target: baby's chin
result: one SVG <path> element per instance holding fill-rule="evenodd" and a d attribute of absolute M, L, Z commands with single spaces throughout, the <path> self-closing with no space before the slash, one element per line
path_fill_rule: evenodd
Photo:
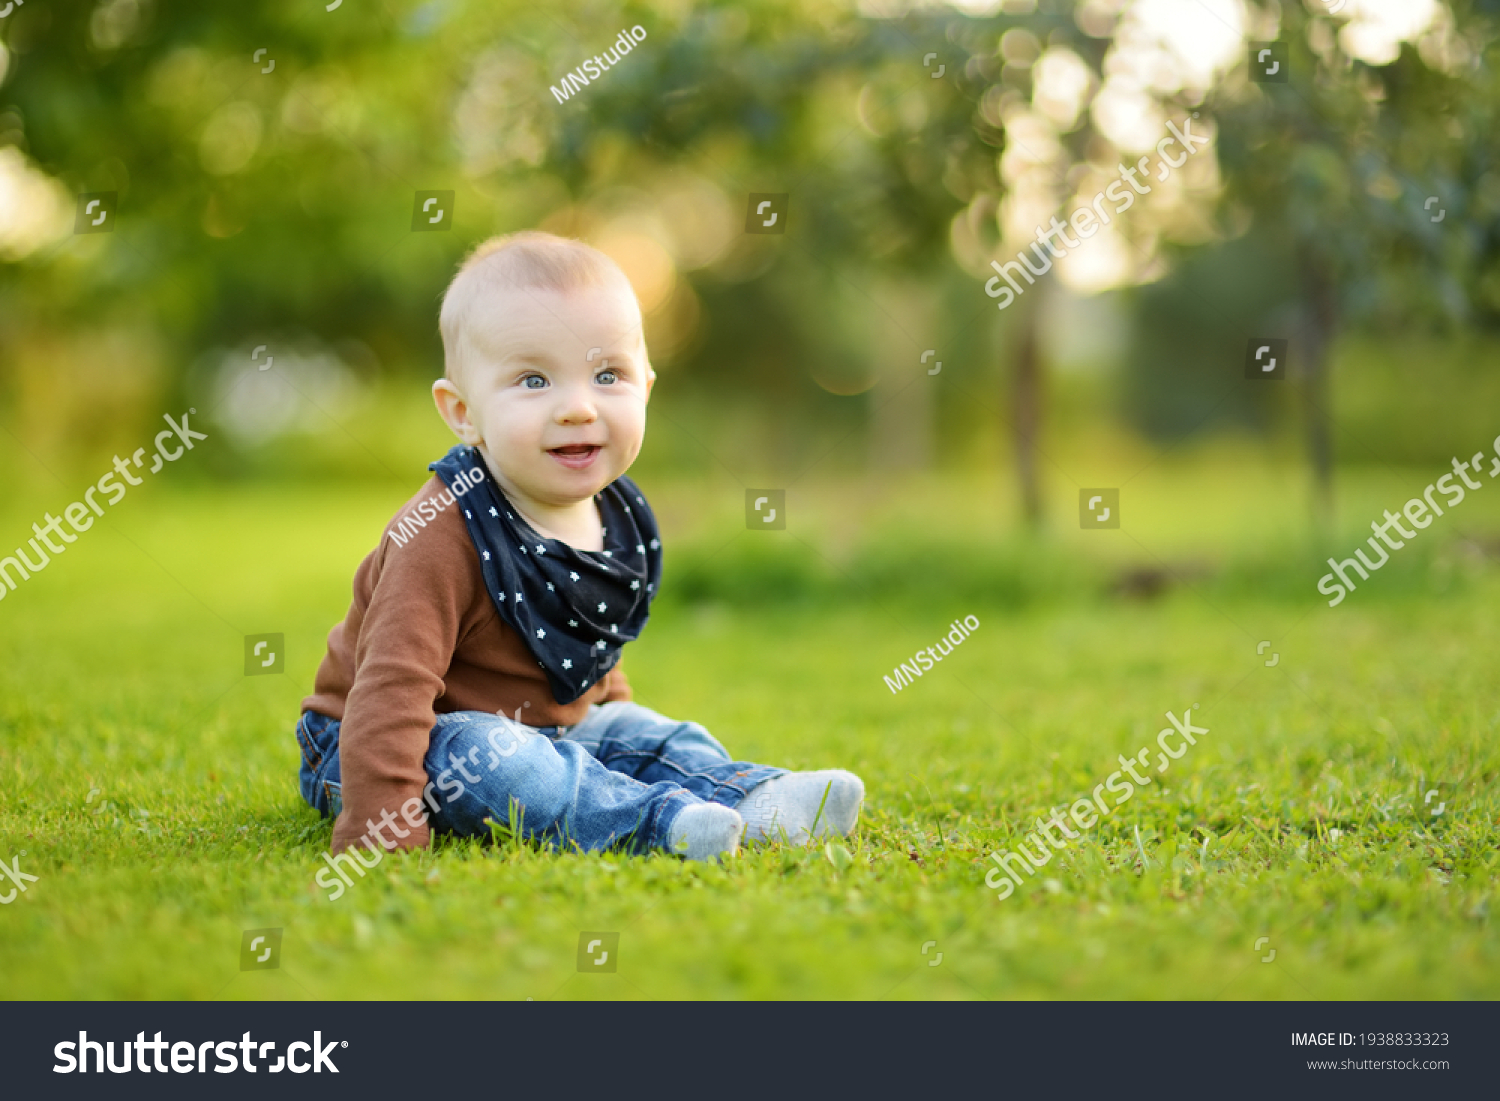
<path fill-rule="evenodd" d="M 497 472 L 504 482 L 532 500 L 556 507 L 574 504 L 590 499 L 619 477 L 623 470 L 615 470 L 616 464 L 606 451 L 600 451 L 590 463 L 572 464 L 556 460 L 549 454 L 544 454 L 541 462 L 520 470 L 502 460 Z"/>

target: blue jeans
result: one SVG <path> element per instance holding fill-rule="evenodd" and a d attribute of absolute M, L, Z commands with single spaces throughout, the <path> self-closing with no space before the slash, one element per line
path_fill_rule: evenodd
<path fill-rule="evenodd" d="M 619 846 L 628 851 L 669 850 L 669 836 L 676 818 L 686 806 L 705 800 L 736 808 L 752 787 L 785 773 L 784 769 L 733 761 L 722 745 L 700 724 L 675 721 L 629 701 L 593 705 L 581 723 L 571 727 L 531 727 L 489 712 L 463 711 L 437 715 L 423 764 L 431 780 L 423 796 L 433 829 L 461 836 L 489 836 L 486 818 L 506 826 L 512 799 L 517 803 L 523 836 L 590 851 Z M 301 750 L 300 789 L 304 800 L 327 817 L 341 811 L 340 721 L 308 710 L 297 723 L 296 734 Z"/>

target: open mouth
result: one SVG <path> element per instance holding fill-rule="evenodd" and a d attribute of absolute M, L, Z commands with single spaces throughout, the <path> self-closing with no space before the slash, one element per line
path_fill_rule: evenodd
<path fill-rule="evenodd" d="M 582 469 L 590 466 L 601 449 L 598 445 L 579 444 L 549 449 L 548 453 L 564 466 L 574 469 Z"/>

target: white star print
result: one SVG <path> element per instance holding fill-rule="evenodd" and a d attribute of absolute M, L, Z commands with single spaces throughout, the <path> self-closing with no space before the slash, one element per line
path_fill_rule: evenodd
<path fill-rule="evenodd" d="M 552 582 L 547 582 L 547 587 L 549 591 L 555 591 L 555 588 Z"/>
<path fill-rule="evenodd" d="M 487 561 L 491 560 L 491 553 L 487 550 L 482 553 L 483 560 Z"/>
<path fill-rule="evenodd" d="M 612 557 L 612 551 L 606 550 L 602 552 L 605 557 Z"/>
<path fill-rule="evenodd" d="M 572 663 L 570 659 L 564 659 L 562 663 L 562 667 L 566 670 L 572 669 Z"/>
<path fill-rule="evenodd" d="M 514 598 L 517 603 L 522 602 L 522 596 L 519 592 L 514 595 Z"/>
<path fill-rule="evenodd" d="M 568 621 L 570 627 L 577 627 L 579 623 L 575 620 L 571 619 Z"/>
<path fill-rule="evenodd" d="M 495 508 L 492 507 L 489 511 L 492 516 L 498 517 L 498 513 Z"/>
<path fill-rule="evenodd" d="M 538 639 L 544 639 L 546 636 L 545 630 L 541 628 L 537 628 L 536 633 Z"/>
<path fill-rule="evenodd" d="M 640 586 L 640 582 L 637 580 L 632 580 L 630 588 L 633 590 L 638 590 Z"/>
<path fill-rule="evenodd" d="M 612 624 L 611 629 L 612 633 L 619 634 L 619 629 L 617 624 Z"/>
<path fill-rule="evenodd" d="M 606 642 L 603 640 L 598 640 L 596 644 L 598 649 L 603 650 L 606 648 Z"/>
<path fill-rule="evenodd" d="M 572 581 L 576 582 L 580 579 L 579 575 L 575 572 L 570 572 L 569 576 Z"/>
<path fill-rule="evenodd" d="M 624 510 L 628 515 L 631 511 L 630 508 L 627 503 L 626 505 L 623 505 Z"/>
<path fill-rule="evenodd" d="M 650 544 L 653 550 L 659 548 L 660 544 L 659 539 L 653 538 Z"/>
<path fill-rule="evenodd" d="M 466 518 L 472 519 L 472 514 L 469 510 L 465 510 L 465 514 Z"/>
<path fill-rule="evenodd" d="M 545 548 L 543 544 L 538 544 L 535 549 L 538 555 L 545 554 Z"/>
<path fill-rule="evenodd" d="M 607 604 L 604 602 L 599 602 L 597 610 L 601 613 L 605 612 L 607 608 Z"/>
<path fill-rule="evenodd" d="M 520 550 L 523 555 L 527 553 L 525 546 L 520 546 Z"/>
<path fill-rule="evenodd" d="M 646 548 L 641 544 L 636 544 L 636 552 L 639 554 L 644 554 Z"/>

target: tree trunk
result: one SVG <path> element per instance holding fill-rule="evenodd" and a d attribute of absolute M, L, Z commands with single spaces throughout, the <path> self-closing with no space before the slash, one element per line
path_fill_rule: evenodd
<path fill-rule="evenodd" d="M 934 348 L 935 356 L 924 362 L 902 335 L 938 332 L 938 296 L 929 288 L 937 281 L 935 276 L 927 281 L 884 279 L 874 284 L 880 311 L 889 314 L 892 326 L 877 325 L 872 331 L 872 345 L 866 353 L 879 372 L 877 384 L 869 391 L 871 406 L 870 469 L 881 473 L 921 471 L 930 468 L 933 455 L 934 390 L 945 381 L 938 376 L 950 368 L 941 367 L 945 354 L 952 361 L 952 348 Z"/>
<path fill-rule="evenodd" d="M 1309 462 L 1312 480 L 1312 509 L 1315 526 L 1324 529 L 1331 527 L 1334 517 L 1333 490 L 1332 417 L 1331 409 L 1329 355 L 1338 319 L 1338 291 L 1324 260 L 1309 250 L 1303 254 L 1304 287 L 1308 304 L 1305 328 L 1306 381 L 1304 392 Z"/>
<path fill-rule="evenodd" d="M 1020 330 L 1017 342 L 1012 379 L 1013 430 L 1017 473 L 1024 521 L 1033 529 L 1041 527 L 1043 519 L 1037 452 L 1042 420 L 1043 384 L 1039 334 L 1043 282 L 1039 281 L 1025 296 L 1021 304 Z"/>

